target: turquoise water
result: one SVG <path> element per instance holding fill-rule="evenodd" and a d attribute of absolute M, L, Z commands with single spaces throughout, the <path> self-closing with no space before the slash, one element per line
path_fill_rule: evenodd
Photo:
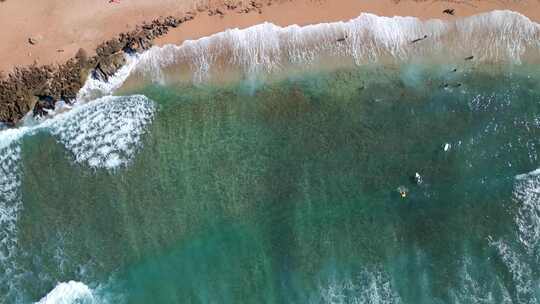
<path fill-rule="evenodd" d="M 141 125 L 140 142 L 129 145 L 134 157 L 108 170 L 77 154 L 106 139 L 97 133 L 81 140 L 83 149 L 75 150 L 72 138 L 46 128 L 21 140 L 19 165 L 22 208 L 18 214 L 16 252 L 13 259 L 17 271 L 0 285 L 1 303 L 38 301 L 60 282 L 79 281 L 92 288 L 92 296 L 73 303 L 538 303 L 540 298 L 538 257 L 540 222 L 540 177 L 531 172 L 540 167 L 538 150 L 540 130 L 540 77 L 537 67 L 474 67 L 435 65 L 405 64 L 394 67 L 373 65 L 330 72 L 311 72 L 271 81 L 246 80 L 220 85 L 148 85 L 125 92 L 97 117 L 109 124 L 109 114 L 118 112 L 120 117 L 153 112 L 151 120 Z M 85 132 L 103 128 L 91 121 Z M 400 185 L 409 189 L 404 199 L 397 190 Z M 86 123 L 74 118 L 69 125 Z M 420 184 L 414 178 L 416 172 L 423 178 Z M 116 143 L 127 136 L 112 136 Z M 121 113 L 121 108 L 131 107 L 135 110 Z M 117 124 L 132 128 L 130 121 Z"/>

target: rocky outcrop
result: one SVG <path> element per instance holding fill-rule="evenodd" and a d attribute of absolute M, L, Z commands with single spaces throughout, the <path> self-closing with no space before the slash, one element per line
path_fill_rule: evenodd
<path fill-rule="evenodd" d="M 78 92 L 82 87 L 89 76 L 107 82 L 125 63 L 125 54 L 141 53 L 151 47 L 154 39 L 167 33 L 169 29 L 175 27 L 194 18 L 190 13 L 182 17 L 172 17 L 160 18 L 137 27 L 134 31 L 120 34 L 117 38 L 112 39 L 101 44 L 96 49 L 96 55 L 89 57 L 86 51 L 82 49 L 77 52 L 76 56 L 64 64 L 55 66 L 49 65 L 40 66 L 34 65 L 26 67 L 18 67 L 6 77 L 0 77 L 0 122 L 12 126 L 19 122 L 31 110 L 35 116 L 45 115 L 60 100 L 70 103 L 74 101 Z"/>
<path fill-rule="evenodd" d="M 34 107 L 33 111 L 33 115 L 35 116 L 39 116 L 46 115 L 48 110 L 54 110 L 55 106 L 55 100 L 52 96 L 46 95 L 38 95 L 37 98 L 37 102 Z"/>
<path fill-rule="evenodd" d="M 96 79 L 101 81 L 108 82 L 110 76 L 114 75 L 115 72 L 122 67 L 125 63 L 125 57 L 122 52 L 118 52 L 107 56 L 97 57 L 97 63 L 94 68 L 92 72 L 92 77 Z"/>
<path fill-rule="evenodd" d="M 168 33 L 169 29 L 177 27 L 183 23 L 194 19 L 196 12 L 189 12 L 179 18 L 171 16 L 157 19 L 149 23 L 144 23 L 131 32 L 122 33 L 116 38 L 106 41 L 98 46 L 95 51 L 96 55 L 90 57 L 85 50 L 79 50 L 74 58 L 61 65 L 52 65 L 19 67 L 7 76 L 0 73 L 0 124 L 12 126 L 16 124 L 31 110 L 35 116 L 45 115 L 60 100 L 70 103 L 74 101 L 77 95 L 89 76 L 99 80 L 107 82 L 125 63 L 125 54 L 141 53 L 151 47 L 154 39 Z M 209 15 L 224 17 L 229 10 L 239 13 L 261 12 L 262 6 L 272 5 L 272 0 L 258 1 L 253 0 L 247 1 L 225 0 L 221 7 L 210 8 L 206 6 L 197 10 L 201 12 L 206 10 Z M 39 43 L 40 36 L 29 38 L 29 43 L 34 44 Z"/>

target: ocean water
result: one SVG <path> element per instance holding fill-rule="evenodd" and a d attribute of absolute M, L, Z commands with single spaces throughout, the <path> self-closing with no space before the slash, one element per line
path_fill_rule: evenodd
<path fill-rule="evenodd" d="M 437 21 L 421 22 L 412 18 L 387 18 L 365 15 L 347 23 L 281 28 L 266 24 L 245 30 L 234 30 L 178 46 L 158 47 L 134 59 L 108 84 L 90 81 L 80 94 L 78 105 L 47 120 L 0 132 L 0 303 L 520 303 L 540 303 L 540 69 L 537 61 L 539 26 L 512 12 L 495 12 L 450 24 Z M 409 39 L 428 31 L 435 42 L 412 46 Z M 462 59 L 472 53 L 477 58 L 471 62 Z M 403 198 L 397 189 L 406 188 L 407 195 Z M 346 43 L 335 41 L 346 33 Z"/>

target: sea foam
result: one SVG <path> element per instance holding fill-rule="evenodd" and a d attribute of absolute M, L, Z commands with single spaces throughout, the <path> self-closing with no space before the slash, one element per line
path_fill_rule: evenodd
<path fill-rule="evenodd" d="M 490 303 L 511 304 L 512 300 L 510 294 L 499 277 L 496 276 L 492 277 L 493 281 L 485 280 L 482 276 L 482 272 L 475 268 L 475 264 L 468 252 L 464 252 L 462 261 L 460 261 L 461 265 L 458 282 L 453 288 L 449 290 L 450 296 L 453 300 L 451 303 L 484 303 L 486 304 Z"/>
<path fill-rule="evenodd" d="M 494 247 L 497 251 L 501 260 L 507 268 L 507 270 L 511 277 L 515 285 L 514 293 L 518 303 L 538 303 L 537 295 L 538 283 L 534 278 L 531 268 L 526 262 L 526 258 L 521 255 L 518 250 L 514 249 L 507 241 L 501 240 L 496 241 L 491 241 L 490 245 Z"/>
<path fill-rule="evenodd" d="M 341 303 L 367 303 L 390 304 L 395 304 L 402 303 L 402 301 L 392 284 L 391 278 L 387 273 L 380 269 L 364 269 L 358 276 L 340 281 L 335 281 L 325 286 L 321 286 L 319 290 L 320 301 L 312 301 L 316 303 L 334 304 Z"/>
<path fill-rule="evenodd" d="M 88 77 L 87 81 L 85 83 L 78 93 L 76 100 L 76 104 L 80 104 L 88 102 L 104 96 L 112 95 L 123 84 L 130 74 L 136 65 L 138 61 L 138 57 L 126 55 L 126 64 L 119 69 L 114 75 L 109 78 L 107 82 L 96 79 L 92 77 Z"/>
<path fill-rule="evenodd" d="M 495 11 L 453 21 L 432 20 L 424 21 L 411 17 L 381 17 L 367 13 L 347 22 L 337 22 L 303 26 L 294 25 L 282 27 L 269 23 L 260 24 L 244 29 L 232 29 L 207 37 L 192 41 L 186 41 L 180 45 L 168 45 L 161 47 L 155 47 L 140 55 L 135 61 L 133 71 L 159 82 L 164 80 L 164 69 L 171 66 L 177 66 L 192 73 L 193 82 L 202 82 L 221 72 L 223 67 L 232 67 L 246 74 L 275 72 L 291 65 L 308 65 L 328 57 L 337 57 L 348 58 L 358 65 L 386 60 L 395 61 L 402 61 L 431 58 L 439 58 L 447 63 L 464 62 L 465 57 L 474 56 L 474 62 L 499 62 L 520 63 L 529 55 L 538 58 L 540 42 L 540 26 L 521 14 L 509 11 Z M 415 43 L 411 42 L 426 35 L 426 39 Z"/>
<path fill-rule="evenodd" d="M 514 291 L 515 296 L 519 303 L 538 303 L 538 291 L 540 287 L 537 280 L 534 279 L 533 270 L 533 265 L 539 261 L 540 255 L 540 168 L 529 173 L 521 174 L 516 176 L 513 194 L 513 199 L 519 206 L 515 221 L 517 228 L 517 241 L 514 242 L 510 240 L 500 239 L 496 241 L 489 239 L 489 243 L 497 252 L 501 260 L 506 267 L 516 287 Z"/>
<path fill-rule="evenodd" d="M 67 113 L 64 118 L 50 125 L 49 130 L 73 155 L 76 162 L 86 164 L 91 167 L 112 169 L 127 164 L 132 158 L 140 142 L 140 137 L 144 133 L 145 127 L 152 119 L 155 110 L 153 103 L 142 95 L 123 97 L 104 97 L 84 107 Z"/>
<path fill-rule="evenodd" d="M 516 224 L 518 228 L 520 241 L 530 255 L 534 257 L 538 261 L 540 261 L 540 168 L 534 171 L 516 176 L 516 183 L 514 189 L 514 200 L 519 206 L 518 214 L 516 218 Z"/>
<path fill-rule="evenodd" d="M 100 303 L 94 295 L 92 290 L 88 286 L 83 283 L 74 281 L 60 283 L 51 291 L 36 304 L 89 304 Z"/>

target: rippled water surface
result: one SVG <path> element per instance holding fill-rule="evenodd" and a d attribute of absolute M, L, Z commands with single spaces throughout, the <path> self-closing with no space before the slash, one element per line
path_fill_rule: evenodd
<path fill-rule="evenodd" d="M 80 108 L 6 147 L 1 166 L 5 172 L 1 196 L 6 200 L 2 220 L 12 230 L 6 232 L 6 262 L 11 263 L 9 280 L 3 282 L 2 289 L 23 302 L 38 300 L 55 287 L 78 290 L 77 296 L 91 302 L 164 303 L 537 303 L 538 255 L 540 235 L 538 153 L 540 122 L 539 75 L 525 68 L 472 69 L 408 64 L 395 68 L 377 66 L 300 75 L 277 81 L 241 81 L 230 85 L 168 86 L 149 85 L 124 97 L 115 97 Z M 409 191 L 404 199 L 396 189 L 401 185 Z"/>

